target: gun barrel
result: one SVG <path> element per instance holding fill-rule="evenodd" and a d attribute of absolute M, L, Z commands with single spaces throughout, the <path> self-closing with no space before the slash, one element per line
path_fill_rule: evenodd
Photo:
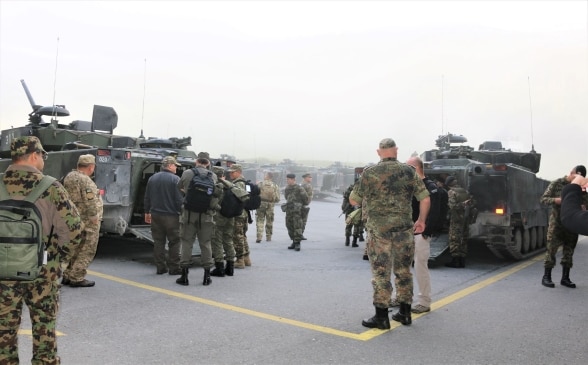
<path fill-rule="evenodd" d="M 34 101 L 34 100 L 24 80 L 22 79 L 20 80 L 25 92 L 28 99 L 30 103 L 33 110 L 34 112 L 39 107 Z"/>

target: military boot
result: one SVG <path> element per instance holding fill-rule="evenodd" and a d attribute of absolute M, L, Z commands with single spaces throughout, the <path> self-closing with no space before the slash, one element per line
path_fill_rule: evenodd
<path fill-rule="evenodd" d="M 358 246 L 357 242 L 358 238 L 359 237 L 355 236 L 354 235 L 352 243 L 352 247 L 358 247 Z"/>
<path fill-rule="evenodd" d="M 296 245 L 295 242 L 291 242 L 293 243 L 291 245 L 286 248 L 290 249 L 295 249 Z"/>
<path fill-rule="evenodd" d="M 252 266 L 252 265 L 251 261 L 250 256 L 251 255 L 247 254 L 243 257 L 244 263 L 244 265 L 247 266 Z"/>
<path fill-rule="evenodd" d="M 215 267 L 210 274 L 212 276 L 223 277 L 225 276 L 225 272 L 224 263 L 222 262 L 215 262 Z"/>
<path fill-rule="evenodd" d="M 375 316 L 371 318 L 362 320 L 362 325 L 365 327 L 371 328 L 386 329 L 390 329 L 390 324 L 388 316 L 388 308 L 381 308 L 375 307 Z"/>
<path fill-rule="evenodd" d="M 295 245 L 294 250 L 296 251 L 300 251 L 300 242 L 295 242 L 294 245 Z"/>
<path fill-rule="evenodd" d="M 360 242 L 364 242 L 364 238 L 363 233 L 360 233 L 359 240 Z"/>
<path fill-rule="evenodd" d="M 181 269 L 181 277 L 176 280 L 176 283 L 182 285 L 186 286 L 189 285 L 188 275 L 189 271 L 190 270 L 186 267 L 182 268 Z"/>
<path fill-rule="evenodd" d="M 227 276 L 233 276 L 234 274 L 234 261 L 230 260 L 226 262 L 226 265 L 224 271 Z"/>
<path fill-rule="evenodd" d="M 411 304 L 401 302 L 399 311 L 395 314 L 392 315 L 392 319 L 395 321 L 402 323 L 404 325 L 411 325 L 412 321 L 411 316 Z"/>
<path fill-rule="evenodd" d="M 560 284 L 569 288 L 576 288 L 576 284 L 571 281 L 569 277 L 570 269 L 569 267 L 563 267 L 563 272 L 561 281 Z"/>
<path fill-rule="evenodd" d="M 239 257 L 234 263 L 234 268 L 240 269 L 244 269 L 245 267 L 245 265 L 243 257 Z"/>
<path fill-rule="evenodd" d="M 210 269 L 204 269 L 203 285 L 206 286 L 210 285 L 212 281 L 211 280 L 211 274 Z"/>
<path fill-rule="evenodd" d="M 271 236 L 266 236 L 266 240 L 267 242 L 271 242 Z"/>
<path fill-rule="evenodd" d="M 551 275 L 552 269 L 553 268 L 547 268 L 546 266 L 545 270 L 544 275 L 542 279 L 542 285 L 550 288 L 554 288 L 556 286 L 555 285 L 552 281 Z M 563 282 L 563 277 L 562 280 Z"/>
<path fill-rule="evenodd" d="M 345 246 L 349 246 L 350 244 L 350 236 L 346 236 L 345 242 Z"/>
<path fill-rule="evenodd" d="M 446 267 L 457 268 L 464 268 L 465 266 L 465 259 L 461 257 L 452 257 L 452 261 L 449 262 L 445 264 Z"/>

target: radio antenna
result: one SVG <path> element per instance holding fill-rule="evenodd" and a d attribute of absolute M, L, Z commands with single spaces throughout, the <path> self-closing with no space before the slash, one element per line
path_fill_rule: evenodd
<path fill-rule="evenodd" d="M 442 96 L 441 114 L 441 120 L 442 128 L 441 135 L 445 134 L 444 133 L 444 75 L 442 74 L 442 90 L 441 98 Z"/>
<path fill-rule="evenodd" d="M 57 77 L 58 63 L 59 43 L 59 37 L 57 37 L 56 54 L 55 68 L 54 77 L 54 87 L 53 104 L 52 102 L 53 107 L 52 120 L 56 117 L 56 110 L 55 106 L 56 94 L 56 83 Z"/>
<path fill-rule="evenodd" d="M 533 122 L 533 115 L 532 110 L 531 93 L 530 82 L 530 78 L 528 75 L 528 90 L 529 96 L 530 116 L 530 121 L 531 133 L 532 147 L 531 152 L 535 152 L 534 147 L 534 141 Z"/>
<path fill-rule="evenodd" d="M 143 132 L 144 114 L 145 101 L 146 89 L 146 57 L 144 60 L 144 89 L 142 106 L 141 125 L 141 133 L 139 137 L 140 138 L 144 138 Z"/>

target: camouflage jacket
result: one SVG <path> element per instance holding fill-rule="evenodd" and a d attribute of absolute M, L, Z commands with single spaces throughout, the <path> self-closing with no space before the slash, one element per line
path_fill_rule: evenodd
<path fill-rule="evenodd" d="M 47 264 L 40 270 L 40 278 L 50 281 L 56 281 L 61 275 L 60 263 L 69 261 L 81 242 L 82 225 L 79 212 L 62 185 L 56 181 L 42 194 L 35 204 L 41 213 L 44 235 L 43 239 L 47 252 Z M 16 199 L 23 198 L 42 180 L 43 174 L 33 166 L 17 165 L 10 165 L 7 169 L 3 179 L 9 194 Z M 53 228 L 52 237 L 48 236 Z"/>
<path fill-rule="evenodd" d="M 103 214 L 103 203 L 97 187 L 90 177 L 77 170 L 73 170 L 64 178 L 64 186 L 78 210 L 84 222 L 87 222 L 88 219 L 92 217 L 96 217 L 100 220 Z"/>
<path fill-rule="evenodd" d="M 285 198 L 287 202 L 287 209 L 302 208 L 302 206 L 307 205 L 309 200 L 308 195 L 305 189 L 301 186 L 297 184 L 293 184 L 291 185 L 287 185 L 284 192 Z"/>
<path fill-rule="evenodd" d="M 306 192 L 308 197 L 308 203 L 309 205 L 312 200 L 313 196 L 313 188 L 311 183 L 307 183 L 305 182 L 301 184 L 303 185 L 302 186 Z"/>
<path fill-rule="evenodd" d="M 560 217 L 561 211 L 561 205 L 555 203 L 555 198 L 561 198 L 562 192 L 564 187 L 570 183 L 565 176 L 551 182 L 540 199 L 541 203 L 552 207 L 549 220 L 549 224 L 551 225 L 555 224 L 559 228 L 565 229 L 564 228 L 561 223 Z M 583 204 L 588 206 L 588 196 L 583 194 Z"/>
<path fill-rule="evenodd" d="M 412 199 L 413 195 L 419 202 L 430 195 L 423 182 L 416 173 L 415 169 L 408 165 L 398 162 L 396 158 L 385 158 L 372 167 L 365 169 L 358 183 L 354 188 L 350 196 L 353 201 L 362 201 L 362 213 L 366 220 L 366 228 L 383 233 L 407 230 L 413 226 L 412 215 Z"/>
<path fill-rule="evenodd" d="M 280 201 L 280 194 L 278 185 L 271 180 L 264 180 L 258 184 L 260 191 L 260 196 L 262 201 L 265 202 L 276 203 Z"/>
<path fill-rule="evenodd" d="M 447 193 L 448 195 L 448 208 L 452 211 L 464 211 L 466 207 L 462 204 L 470 198 L 469 192 L 465 189 L 459 186 L 452 186 Z"/>

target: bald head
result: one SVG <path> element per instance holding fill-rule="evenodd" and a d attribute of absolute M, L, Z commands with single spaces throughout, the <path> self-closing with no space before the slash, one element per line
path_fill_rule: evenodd
<path fill-rule="evenodd" d="M 422 160 L 417 156 L 412 156 L 407 160 L 406 164 L 407 164 L 415 168 L 417 173 L 419 177 L 424 178 L 424 165 Z"/>

